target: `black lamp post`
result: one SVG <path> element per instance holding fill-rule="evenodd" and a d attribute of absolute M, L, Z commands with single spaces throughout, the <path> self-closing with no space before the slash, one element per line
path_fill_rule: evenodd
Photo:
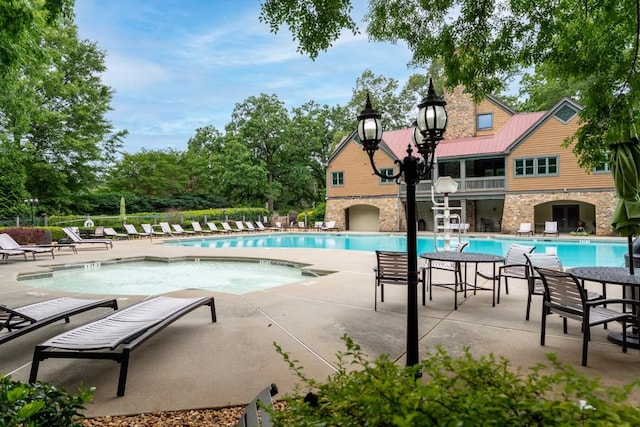
<path fill-rule="evenodd" d="M 28 198 L 30 199 L 25 199 L 24 202 L 30 206 L 31 218 L 31 227 L 34 227 L 34 204 L 35 206 L 38 202 L 38 199 L 36 198 Z"/>
<path fill-rule="evenodd" d="M 358 135 L 363 145 L 363 150 L 367 152 L 374 174 L 382 178 L 393 179 L 400 185 L 402 179 L 406 185 L 407 200 L 406 204 L 407 226 L 407 253 L 408 257 L 407 272 L 408 297 L 407 318 L 407 346 L 406 365 L 411 366 L 419 363 L 418 350 L 418 300 L 417 295 L 418 285 L 416 208 L 416 186 L 419 181 L 432 178 L 432 173 L 435 157 L 435 150 L 445 131 L 447 123 L 446 102 L 435 93 L 431 78 L 427 95 L 418 106 L 419 110 L 416 127 L 413 136 L 413 141 L 421 158 L 413 155 L 414 148 L 409 144 L 407 150 L 407 155 L 402 161 L 398 160 L 394 162 L 399 168 L 399 172 L 392 176 L 381 173 L 376 167 L 373 156 L 378 147 L 382 137 L 381 115 L 373 109 L 368 94 L 365 108 L 358 117 Z"/>

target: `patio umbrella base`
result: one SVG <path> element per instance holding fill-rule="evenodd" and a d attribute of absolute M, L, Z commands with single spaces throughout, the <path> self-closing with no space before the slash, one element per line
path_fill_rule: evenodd
<path fill-rule="evenodd" d="M 640 349 L 640 337 L 636 331 L 631 333 L 627 334 L 627 348 Z M 608 341 L 621 346 L 623 345 L 623 340 L 622 333 L 618 332 L 612 332 L 607 337 Z"/>

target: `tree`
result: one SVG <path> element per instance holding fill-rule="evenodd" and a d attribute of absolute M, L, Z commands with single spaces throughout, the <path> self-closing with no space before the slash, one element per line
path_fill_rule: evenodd
<path fill-rule="evenodd" d="M 411 0 L 369 0 L 367 32 L 373 40 L 394 42 L 404 39 L 413 53 L 412 66 L 425 66 L 435 59 L 442 59 L 448 89 L 462 84 L 477 102 L 488 94 L 501 92 L 511 77 L 529 67 L 544 64 L 554 78 L 564 81 L 571 79 L 587 83 L 580 100 L 585 107 L 580 114 L 583 126 L 568 143 L 575 142 L 574 150 L 582 166 L 589 168 L 606 159 L 605 154 L 610 144 L 619 142 L 625 132 L 640 124 L 640 62 L 639 55 L 640 33 L 640 4 L 634 0 L 532 2 L 513 0 L 507 3 L 498 0 L 427 2 Z M 329 3 L 317 1 L 267 0 L 262 5 L 261 20 L 271 26 L 273 32 L 286 24 L 299 44 L 299 50 L 314 58 L 322 50 L 326 50 L 340 34 L 339 29 L 358 31 L 351 16 L 351 2 L 347 0 Z M 305 30 L 319 24 L 326 25 L 332 30 L 325 34 Z M 323 8 L 330 8 L 332 12 L 318 16 Z"/>
<path fill-rule="evenodd" d="M 411 125 L 411 120 L 407 121 L 406 110 L 412 108 L 404 105 L 398 94 L 399 84 L 397 80 L 392 78 L 376 75 L 371 70 L 365 70 L 361 76 L 356 80 L 352 97 L 347 106 L 354 121 L 353 127 L 357 126 L 356 118 L 364 108 L 367 95 L 369 95 L 372 103 L 379 110 L 382 115 L 382 124 L 383 128 L 388 130 L 405 128 Z"/>
<path fill-rule="evenodd" d="M 105 70 L 103 53 L 94 44 L 78 40 L 76 27 L 68 20 L 62 20 L 58 26 L 43 31 L 43 43 L 48 53 L 41 61 L 28 64 L 21 69 L 22 78 L 7 83 L 12 91 L 0 93 L 0 144 L 5 145 L 7 150 L 18 150 L 26 175 L 25 189 L 32 195 L 39 198 L 41 207 L 48 210 L 68 211 L 72 205 L 82 207 L 83 198 L 97 182 L 101 171 L 117 152 L 126 131 L 113 132 L 112 125 L 105 117 L 114 91 L 101 83 L 100 74 Z"/>

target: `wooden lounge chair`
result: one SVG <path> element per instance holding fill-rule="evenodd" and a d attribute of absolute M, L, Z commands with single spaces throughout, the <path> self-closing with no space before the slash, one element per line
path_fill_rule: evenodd
<path fill-rule="evenodd" d="M 68 323 L 69 317 L 83 312 L 102 307 L 111 308 L 116 311 L 118 307 L 116 299 L 91 300 L 65 297 L 48 300 L 15 308 L 9 308 L 0 304 L 0 344 L 4 343 L 55 322 L 63 319 Z"/>
<path fill-rule="evenodd" d="M 50 253 L 53 259 L 55 257 L 53 251 L 54 248 L 50 246 L 45 247 L 31 246 L 23 246 L 14 240 L 10 235 L 5 233 L 0 233 L 0 248 L 4 250 L 11 251 L 23 251 L 32 254 L 34 261 L 36 254 L 41 253 Z"/>
<path fill-rule="evenodd" d="M 124 396 L 130 353 L 157 333 L 178 319 L 197 308 L 206 305 L 210 306 L 212 322 L 216 322 L 214 297 L 190 298 L 178 298 L 159 296 L 148 299 L 56 336 L 35 347 L 29 382 L 33 383 L 36 381 L 40 361 L 51 358 L 109 359 L 120 363 L 120 369 L 117 392 L 118 396 Z"/>
<path fill-rule="evenodd" d="M 98 238 L 84 239 L 78 234 L 69 227 L 66 227 L 62 229 L 73 242 L 77 244 L 105 244 L 106 249 L 113 248 L 113 241 L 110 239 L 102 239 Z"/>

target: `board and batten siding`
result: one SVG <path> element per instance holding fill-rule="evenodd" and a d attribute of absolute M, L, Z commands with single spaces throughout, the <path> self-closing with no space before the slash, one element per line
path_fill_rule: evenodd
<path fill-rule="evenodd" d="M 577 160 L 572 150 L 573 146 L 565 148 L 561 146 L 566 137 L 575 133 L 578 128 L 577 116 L 565 124 L 553 116 L 547 120 L 529 136 L 516 147 L 507 158 L 506 165 L 507 188 L 510 192 L 538 190 L 542 191 L 551 190 L 572 190 L 601 189 L 613 187 L 613 181 L 610 173 L 589 173 L 584 169 L 579 167 Z M 551 176 L 515 177 L 514 170 L 515 160 L 525 158 L 547 157 L 556 156 L 558 160 L 558 175 Z"/>
<path fill-rule="evenodd" d="M 327 197 L 371 196 L 389 196 L 397 195 L 398 191 L 398 187 L 395 182 L 384 184 L 380 183 L 380 178 L 373 174 L 368 155 L 363 151 L 362 146 L 351 140 L 344 146 L 339 154 L 331 162 L 327 168 Z M 378 169 L 387 168 L 393 168 L 397 174 L 397 167 L 390 156 L 379 148 L 376 153 L 374 159 Z M 343 172 L 344 178 L 344 186 L 332 186 L 332 176 L 333 172 Z"/>

